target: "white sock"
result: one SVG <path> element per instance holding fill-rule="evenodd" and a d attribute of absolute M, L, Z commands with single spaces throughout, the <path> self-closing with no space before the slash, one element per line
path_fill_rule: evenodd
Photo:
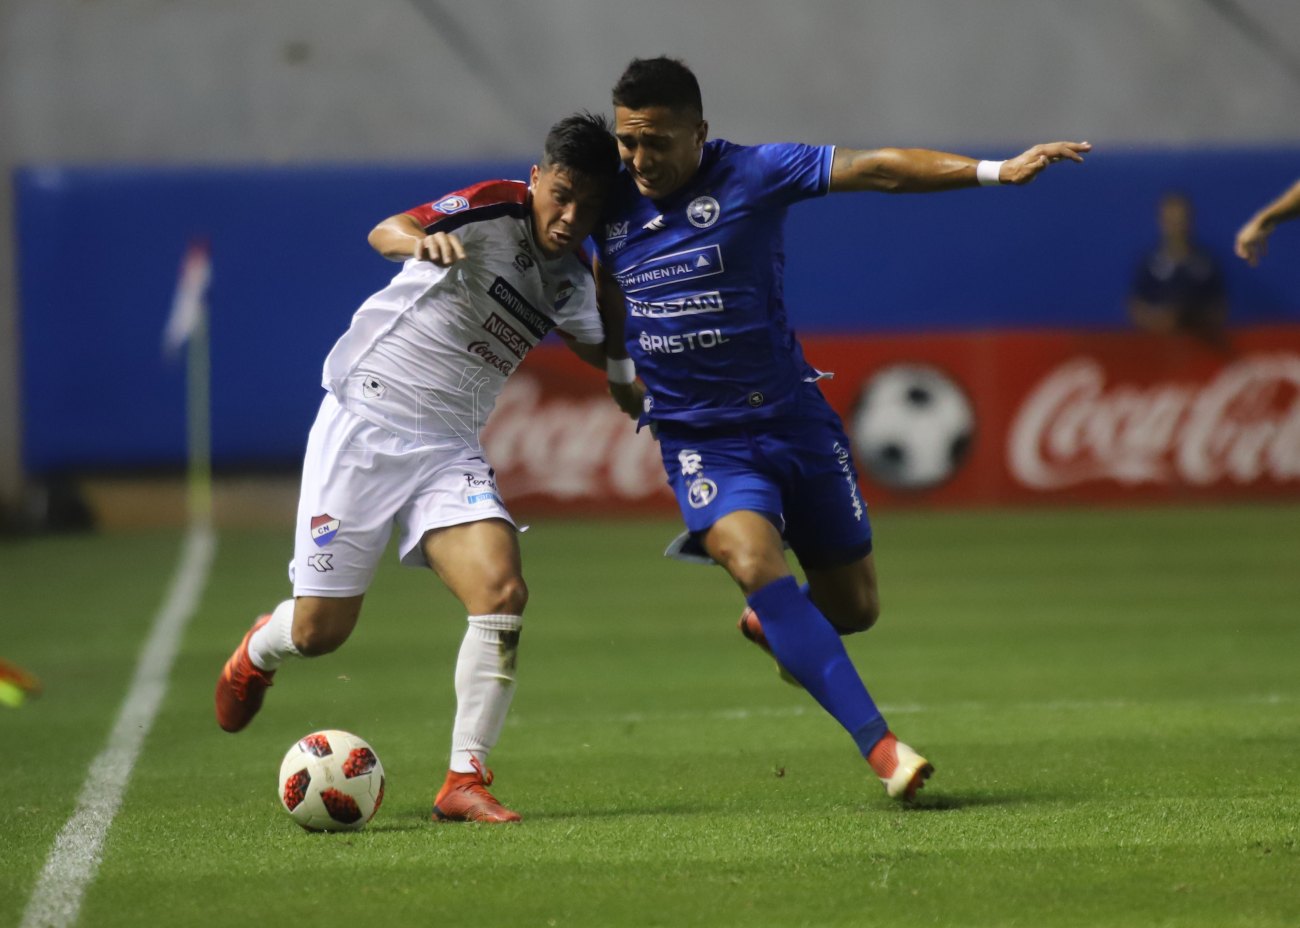
<path fill-rule="evenodd" d="M 467 617 L 469 624 L 458 655 L 455 677 L 457 708 L 453 730 L 450 770 L 464 773 L 473 772 L 473 758 L 486 769 L 487 755 L 498 740 L 515 690 L 516 660 L 522 617 L 513 615 L 480 615 Z"/>
<path fill-rule="evenodd" d="M 253 665 L 264 671 L 275 671 L 286 656 L 301 656 L 292 639 L 292 626 L 295 602 L 291 599 L 282 602 L 273 610 L 271 620 L 252 635 L 249 642 L 249 655 Z"/>

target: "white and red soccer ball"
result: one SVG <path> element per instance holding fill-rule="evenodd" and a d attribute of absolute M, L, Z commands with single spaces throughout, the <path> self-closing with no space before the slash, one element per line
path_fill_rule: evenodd
<path fill-rule="evenodd" d="M 371 746 L 356 735 L 338 730 L 324 730 L 304 736 L 290 748 L 281 764 L 279 776 L 279 796 L 284 807 L 298 824 L 309 831 L 353 831 L 362 829 L 373 817 L 382 803 L 385 783 L 383 767 Z"/>

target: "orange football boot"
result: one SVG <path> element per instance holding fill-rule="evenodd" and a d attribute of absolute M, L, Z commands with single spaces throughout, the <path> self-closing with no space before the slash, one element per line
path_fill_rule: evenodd
<path fill-rule="evenodd" d="M 759 618 L 752 608 L 746 607 L 739 618 L 738 627 L 743 636 L 772 656 L 772 651 L 764 632 Z M 802 688 L 802 684 L 783 666 L 773 657 L 778 674 L 783 681 L 793 686 Z"/>
<path fill-rule="evenodd" d="M 521 815 L 503 806 L 486 788 L 493 782 L 493 772 L 484 769 L 477 759 L 472 759 L 473 772 L 465 773 L 450 771 L 434 802 L 432 817 L 436 821 L 479 822 L 486 823 L 508 823 L 521 821 Z"/>
<path fill-rule="evenodd" d="M 262 671 L 251 662 L 248 649 L 251 635 L 271 620 L 271 614 L 266 614 L 257 619 L 226 663 L 218 680 L 215 693 L 215 704 L 217 720 L 221 728 L 229 732 L 237 732 L 245 728 L 261 708 L 267 688 L 271 686 L 275 671 Z"/>
<path fill-rule="evenodd" d="M 911 802 L 917 792 L 934 773 L 934 766 L 910 747 L 896 739 L 892 732 L 888 732 L 872 749 L 867 759 L 869 764 L 884 786 L 889 797 Z"/>

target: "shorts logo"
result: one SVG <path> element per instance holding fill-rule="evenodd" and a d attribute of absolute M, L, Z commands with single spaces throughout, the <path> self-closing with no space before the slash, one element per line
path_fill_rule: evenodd
<path fill-rule="evenodd" d="M 700 473 L 702 469 L 702 457 L 698 451 L 691 449 L 683 449 L 679 454 L 679 462 L 683 476 L 694 476 Z"/>
<path fill-rule="evenodd" d="M 720 215 L 720 206 L 717 200 L 708 196 L 703 196 L 697 198 L 690 203 L 686 211 L 688 221 L 697 228 L 708 228 L 716 222 Z"/>
<path fill-rule="evenodd" d="M 317 553 L 310 556 L 307 561 L 308 565 L 319 572 L 325 572 L 333 570 L 332 563 L 332 554 L 328 553 Z"/>
<path fill-rule="evenodd" d="M 465 197 L 457 195 L 452 195 L 441 200 L 434 204 L 434 208 L 444 214 L 454 214 L 468 209 L 470 204 Z"/>
<path fill-rule="evenodd" d="M 313 542 L 319 547 L 323 547 L 333 540 L 341 525 L 341 521 L 328 514 L 324 514 L 310 518 L 310 536 Z"/>
<path fill-rule="evenodd" d="M 467 504 L 472 505 L 488 502 L 494 502 L 502 506 L 501 500 L 495 492 L 472 493 L 467 494 L 466 499 Z"/>
<path fill-rule="evenodd" d="M 563 280 L 557 289 L 554 304 L 554 308 L 558 310 L 562 309 L 570 299 L 575 291 L 574 285 L 569 280 Z"/>
<path fill-rule="evenodd" d="M 688 503 L 694 509 L 700 509 L 710 504 L 716 497 L 718 492 L 717 485 L 710 479 L 706 477 L 700 477 L 691 483 L 688 489 Z"/>
<path fill-rule="evenodd" d="M 856 474 L 852 462 L 851 453 L 839 441 L 833 443 L 832 450 L 846 482 L 851 506 L 855 519 L 860 522 L 864 514 L 864 505 L 858 489 Z"/>

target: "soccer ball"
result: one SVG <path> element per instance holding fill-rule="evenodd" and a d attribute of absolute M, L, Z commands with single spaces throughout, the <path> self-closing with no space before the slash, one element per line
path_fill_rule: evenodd
<path fill-rule="evenodd" d="M 383 767 L 370 745 L 356 735 L 338 730 L 324 730 L 307 735 L 292 746 L 283 759 L 279 775 L 279 796 L 284 807 L 298 824 L 309 831 L 353 831 L 362 829 L 379 809 L 383 799 L 385 783 Z"/>
<path fill-rule="evenodd" d="M 923 490 L 939 485 L 954 475 L 968 453 L 976 424 L 972 407 L 962 389 L 947 375 L 932 367 L 916 364 L 896 364 L 881 370 L 865 384 L 852 420 L 854 449 L 871 478 L 894 489 Z"/>

